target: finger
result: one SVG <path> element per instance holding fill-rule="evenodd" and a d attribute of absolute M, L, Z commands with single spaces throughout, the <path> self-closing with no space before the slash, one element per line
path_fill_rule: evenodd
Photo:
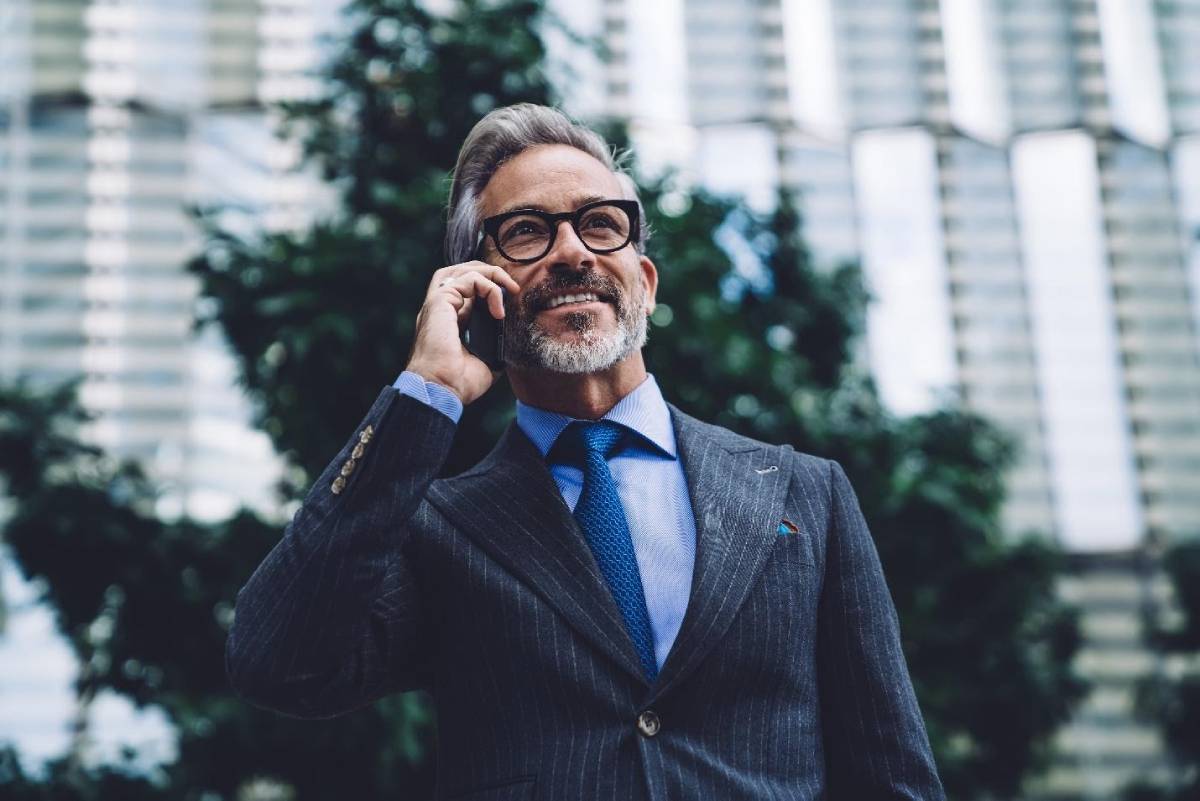
<path fill-rule="evenodd" d="M 457 320 L 460 330 L 465 330 L 468 324 L 469 319 L 474 300 L 470 298 L 462 298 L 462 305 L 457 308 Z"/>
<path fill-rule="evenodd" d="M 496 265 L 480 261 L 472 261 L 459 266 L 478 272 L 487 277 L 511 292 L 516 293 L 520 291 L 520 285 L 506 270 Z"/>
<path fill-rule="evenodd" d="M 454 278 L 450 278 L 432 286 L 429 293 L 429 302 L 448 302 L 456 311 L 461 312 L 470 307 L 470 296 L 474 293 L 461 291 Z"/>
<path fill-rule="evenodd" d="M 455 281 L 464 274 L 463 268 L 467 265 L 453 265 L 448 267 L 444 267 L 434 272 L 429 285 L 427 293 L 427 297 L 433 297 L 439 290 L 452 289 Z"/>
<path fill-rule="evenodd" d="M 504 315 L 504 310 L 500 287 L 493 281 L 476 271 L 472 271 L 463 275 L 456 277 L 452 283 L 447 285 L 446 289 L 452 289 L 466 298 L 470 298 L 488 303 L 493 316 L 501 320 Z"/>
<path fill-rule="evenodd" d="M 442 288 L 454 278 L 453 267 L 444 267 L 435 271 L 432 275 L 427 291 L 427 296 L 432 296 L 436 290 Z"/>
<path fill-rule="evenodd" d="M 500 287 L 493 283 L 491 287 L 486 291 L 487 301 L 493 317 L 497 319 L 503 319 L 506 313 L 504 308 L 503 293 Z"/>
<path fill-rule="evenodd" d="M 478 272 L 513 293 L 520 293 L 520 285 L 509 273 L 499 266 L 476 260 L 440 268 L 435 271 L 431 280 L 429 294 L 432 294 L 434 290 L 445 287 L 463 275 L 472 272 Z"/>
<path fill-rule="evenodd" d="M 431 297 L 440 290 L 454 289 L 454 283 L 458 276 L 449 274 L 430 283 L 429 294 Z"/>
<path fill-rule="evenodd" d="M 512 293 L 519 293 L 521 288 L 519 283 L 508 272 L 502 268 L 497 266 L 484 263 L 484 267 L 488 268 L 484 273 L 495 282 L 503 287 Z"/>
<path fill-rule="evenodd" d="M 483 269 L 474 271 L 464 274 L 474 279 L 480 276 L 483 280 L 474 282 L 474 300 L 483 300 L 487 303 L 493 317 L 501 320 L 505 315 L 504 298 L 502 290 L 496 279 L 507 279 L 514 284 L 516 283 L 501 269 L 478 261 L 477 264 Z"/>

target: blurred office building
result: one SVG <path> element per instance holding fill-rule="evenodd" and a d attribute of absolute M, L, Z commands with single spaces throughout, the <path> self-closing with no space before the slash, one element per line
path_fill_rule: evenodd
<path fill-rule="evenodd" d="M 644 170 L 677 167 L 682 177 L 769 207 L 779 185 L 796 192 L 817 264 L 862 263 L 875 296 L 864 354 L 890 407 L 904 415 L 956 398 L 1015 434 L 1022 446 L 1004 518 L 1013 536 L 1040 531 L 1071 551 L 1074 567 L 1061 592 L 1083 606 L 1086 644 L 1079 666 L 1096 687 L 1076 719 L 1060 733 L 1055 768 L 1030 791 L 1040 798 L 1110 798 L 1127 779 L 1162 769 L 1162 746 L 1154 730 L 1132 719 L 1132 684 L 1157 666 L 1141 646 L 1139 607 L 1164 595 L 1147 554 L 1200 528 L 1200 0 L 546 0 L 569 26 L 608 45 L 606 59 L 551 31 L 550 55 L 571 110 L 584 118 L 615 115 L 628 119 Z M 165 488 L 160 513 L 220 518 L 242 502 L 268 510 L 279 465 L 233 385 L 233 363 L 217 337 L 190 333 L 197 288 L 183 267 L 199 240 L 185 205 L 221 202 L 270 227 L 301 226 L 331 199 L 309 177 L 292 172 L 298 149 L 274 138 L 269 102 L 310 93 L 320 31 L 331 25 L 340 0 L 3 0 L 0 4 L 0 380 L 28 374 L 41 383 L 82 375 L 82 397 L 97 419 L 89 436 L 115 454 L 139 458 Z M 70 671 L 51 623 L 9 566 L 0 575 L 13 608 L 0 638 L 0 740 L 13 739 L 32 757 L 52 756 L 66 749 Z"/>
<path fill-rule="evenodd" d="M 1078 665 L 1096 687 L 1074 722 L 1059 733 L 1055 768 L 1030 792 L 1042 798 L 1109 798 L 1130 778 L 1162 770 L 1162 744 L 1154 730 L 1132 719 L 1132 684 L 1156 665 L 1141 647 L 1139 605 L 1164 595 L 1148 554 L 1200 528 L 1200 0 L 1064 0 L 559 0 L 551 4 L 573 28 L 605 40 L 610 57 L 585 59 L 563 39 L 551 52 L 572 70 L 563 93 L 581 116 L 613 114 L 629 119 L 644 167 L 676 166 L 685 178 L 768 205 L 780 184 L 796 192 L 817 263 L 861 262 L 875 296 L 864 355 L 890 408 L 904 415 L 956 398 L 1017 436 L 1023 452 L 1010 477 L 1005 526 L 1014 535 L 1042 531 L 1070 551 L 1074 567 L 1061 592 L 1082 606 L 1086 644 Z"/>
<path fill-rule="evenodd" d="M 187 207 L 226 204 L 249 225 L 302 226 L 328 199 L 313 178 L 291 171 L 300 156 L 296 144 L 275 139 L 275 121 L 265 103 L 310 95 L 317 83 L 311 73 L 321 54 L 320 36 L 341 3 L 304 0 L 8 0 L 0 4 L 0 380 L 29 376 L 36 386 L 81 376 L 81 401 L 96 416 L 86 435 L 114 455 L 139 460 L 163 490 L 160 514 L 220 519 L 242 504 L 278 515 L 272 487 L 281 469 L 267 438 L 250 425 L 250 407 L 235 387 L 233 361 L 216 332 L 192 333 L 198 284 L 184 269 L 201 240 Z M 0 632 L 0 740 L 14 739 L 32 760 L 61 754 L 67 746 L 73 666 L 46 613 L 10 565 L 3 565 L 4 593 L 10 605 L 6 632 Z M 99 717 L 127 721 L 126 733 L 159 731 L 152 722 L 140 728 L 126 712 L 99 703 Z"/>

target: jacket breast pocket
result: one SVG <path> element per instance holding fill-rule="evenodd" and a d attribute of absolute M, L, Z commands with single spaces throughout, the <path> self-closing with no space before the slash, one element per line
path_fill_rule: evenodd
<path fill-rule="evenodd" d="M 446 796 L 444 801 L 532 801 L 535 797 L 535 776 L 526 776 L 491 782 Z"/>
<path fill-rule="evenodd" d="M 766 692 L 787 692 L 808 693 L 812 690 L 811 677 L 815 675 L 815 649 L 821 578 L 804 531 L 777 535 L 755 584 L 747 596 L 731 628 L 722 641 L 727 647 L 721 660 L 722 680 L 744 682 L 746 676 L 754 676 L 756 684 Z"/>
<path fill-rule="evenodd" d="M 775 534 L 776 540 L 771 559 L 795 567 L 804 566 L 814 570 L 818 562 L 814 551 L 816 544 L 813 540 L 814 533 L 798 526 L 786 518 L 780 522 Z"/>
<path fill-rule="evenodd" d="M 758 588 L 764 596 L 777 606 L 777 615 L 789 611 L 805 614 L 812 604 L 820 587 L 821 579 L 818 556 L 812 533 L 803 529 L 788 529 L 781 525 L 770 553 L 764 565 Z"/>

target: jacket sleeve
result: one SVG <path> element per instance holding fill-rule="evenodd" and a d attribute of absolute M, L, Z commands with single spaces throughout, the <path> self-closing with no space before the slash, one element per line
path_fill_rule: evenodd
<path fill-rule="evenodd" d="M 900 643 L 898 619 L 872 539 L 853 490 L 840 465 L 830 461 L 831 497 L 825 572 L 819 611 L 818 657 L 826 767 L 831 798 L 870 801 L 887 799 L 940 800 L 945 798 Z"/>
<path fill-rule="evenodd" d="M 226 670 L 233 689 L 253 704 L 298 717 L 329 717 L 358 708 L 394 691 L 422 686 L 428 674 L 424 656 L 431 652 L 431 639 L 414 566 L 405 552 L 418 506 L 449 452 L 456 425 L 442 413 L 386 386 L 349 440 L 313 485 L 281 538 L 237 595 L 234 619 L 226 645 Z"/>

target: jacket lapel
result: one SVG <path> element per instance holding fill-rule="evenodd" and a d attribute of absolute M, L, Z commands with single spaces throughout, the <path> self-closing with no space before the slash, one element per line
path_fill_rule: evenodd
<path fill-rule="evenodd" d="M 581 634 L 626 670 L 645 681 L 637 654 L 616 605 L 582 533 L 549 472 L 539 451 L 513 422 L 490 454 L 473 469 L 452 479 L 434 482 L 429 491 L 429 500 L 456 525 L 508 571 L 536 591 Z"/>
<path fill-rule="evenodd" d="M 791 447 L 761 445 L 701 422 L 669 405 L 691 498 L 697 532 L 697 552 L 690 598 L 681 627 L 648 703 L 682 680 L 725 634 L 756 581 L 776 543 L 790 475 L 785 459 Z"/>

